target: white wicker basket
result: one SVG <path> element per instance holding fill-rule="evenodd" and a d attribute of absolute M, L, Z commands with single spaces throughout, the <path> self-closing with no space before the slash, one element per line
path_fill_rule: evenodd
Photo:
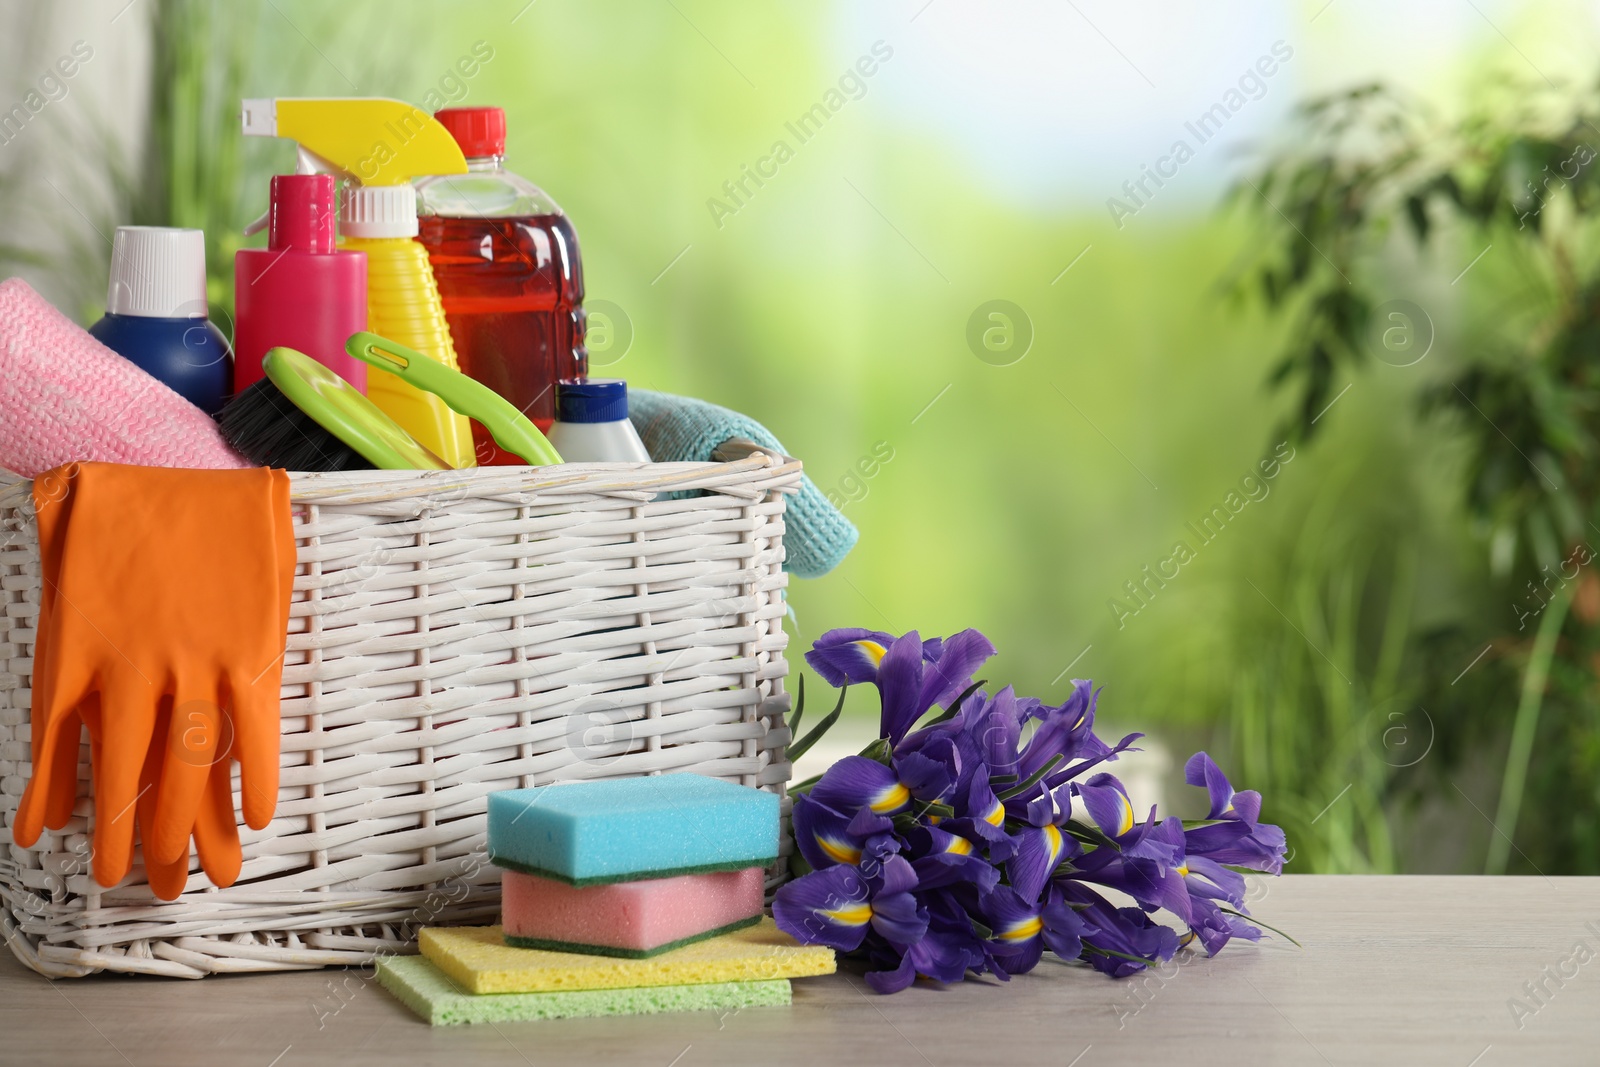
<path fill-rule="evenodd" d="M 383 953 L 413 951 L 417 926 L 496 920 L 500 883 L 484 854 L 486 797 L 492 791 L 564 780 L 692 771 L 783 793 L 788 778 L 783 606 L 783 496 L 800 485 L 799 463 L 757 451 L 734 462 L 293 475 L 298 564 L 282 688 L 282 784 L 275 818 L 263 832 L 240 826 L 245 861 L 236 885 L 217 890 L 194 865 L 185 894 L 169 904 L 151 895 L 138 862 L 124 884 L 103 890 L 89 874 L 88 746 L 80 759 L 80 802 L 68 825 L 25 850 L 11 842 L 10 827 L 30 769 L 28 708 L 39 571 L 29 482 L 0 480 L 0 934 L 24 963 L 49 977 L 79 976 L 101 970 L 184 976 L 353 964 Z M 676 490 L 704 490 L 690 498 L 664 499 Z"/>

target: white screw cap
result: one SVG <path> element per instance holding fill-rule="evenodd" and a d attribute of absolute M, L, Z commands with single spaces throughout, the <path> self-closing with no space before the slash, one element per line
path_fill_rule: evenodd
<path fill-rule="evenodd" d="M 415 189 L 410 183 L 385 186 L 351 185 L 347 187 L 340 213 L 340 230 L 343 236 L 361 238 L 398 237 L 415 237 L 419 232 Z"/>
<path fill-rule="evenodd" d="M 201 230 L 142 226 L 119 226 L 115 233 L 107 297 L 107 311 L 114 314 L 145 317 L 204 318 L 207 314 L 204 234 Z"/>

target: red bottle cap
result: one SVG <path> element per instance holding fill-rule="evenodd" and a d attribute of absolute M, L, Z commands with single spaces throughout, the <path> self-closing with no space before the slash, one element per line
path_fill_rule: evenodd
<path fill-rule="evenodd" d="M 435 112 L 434 116 L 453 136 L 466 158 L 475 158 L 504 155 L 506 135 L 505 113 L 501 107 L 468 107 L 464 108 L 448 108 Z"/>
<path fill-rule="evenodd" d="M 274 251 L 288 249 L 324 254 L 334 253 L 335 247 L 334 176 L 325 174 L 307 175 L 276 175 L 271 180 L 271 201 L 269 231 L 269 248 Z"/>

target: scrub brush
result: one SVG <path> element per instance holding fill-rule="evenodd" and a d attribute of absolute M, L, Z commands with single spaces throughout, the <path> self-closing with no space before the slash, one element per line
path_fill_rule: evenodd
<path fill-rule="evenodd" d="M 225 438 L 255 463 L 293 470 L 316 471 L 363 469 L 450 469 L 449 464 L 432 453 L 350 384 L 322 364 L 297 351 L 280 347 L 269 351 L 262 364 L 266 376 L 235 398 L 217 417 Z M 560 457 L 534 425 L 504 399 L 477 382 L 410 349 L 364 331 L 351 336 L 345 346 L 350 355 L 441 398 L 452 410 L 482 423 L 500 446 L 534 465 L 561 463 Z"/>
<path fill-rule="evenodd" d="M 448 465 L 413 439 L 350 384 L 322 364 L 293 349 L 280 347 L 270 350 L 262 360 L 264 376 L 230 401 L 216 417 L 225 440 L 256 464 L 293 471 L 327 471 L 375 469 L 448 469 Z"/>

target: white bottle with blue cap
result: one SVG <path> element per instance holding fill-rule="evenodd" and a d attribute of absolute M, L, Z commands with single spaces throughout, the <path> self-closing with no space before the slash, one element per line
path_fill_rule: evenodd
<path fill-rule="evenodd" d="M 566 462 L 651 462 L 650 456 L 629 419 L 626 382 L 618 379 L 591 379 L 562 379 L 556 386 L 557 419 L 548 435 L 550 441 Z"/>

